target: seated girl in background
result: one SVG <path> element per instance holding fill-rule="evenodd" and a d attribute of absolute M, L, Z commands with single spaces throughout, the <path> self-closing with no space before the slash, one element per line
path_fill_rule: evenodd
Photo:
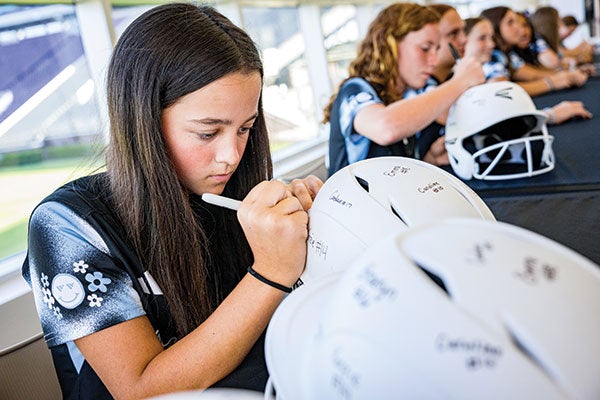
<path fill-rule="evenodd" d="M 580 64 L 591 63 L 593 56 L 593 48 L 591 45 L 582 47 L 576 50 L 571 50 L 567 49 L 561 45 L 560 28 L 560 17 L 558 11 L 554 8 L 550 6 L 545 6 L 537 9 L 531 16 L 531 22 L 535 36 L 535 41 L 537 49 L 537 57 L 541 65 L 551 69 L 571 69 Z"/>
<path fill-rule="evenodd" d="M 578 27 L 579 23 L 576 18 L 572 15 L 566 15 L 561 18 L 559 22 L 559 34 L 561 42 L 562 43 L 573 34 Z"/>
<path fill-rule="evenodd" d="M 520 65 L 513 66 L 511 60 L 511 53 L 522 40 L 525 29 L 517 14 L 508 7 L 498 6 L 483 11 L 481 15 L 491 22 L 494 32 L 495 51 L 492 56 L 490 70 L 494 70 L 496 77 L 501 76 L 514 81 L 524 88 L 530 96 L 534 96 L 569 87 L 576 87 L 584 85 L 588 78 L 587 74 L 579 69 L 555 72 L 544 69 L 526 67 L 524 62 Z"/>
<path fill-rule="evenodd" d="M 559 31 L 559 15 L 556 9 L 549 7 L 540 7 L 531 15 L 530 19 L 534 34 L 533 40 L 537 51 L 537 59 L 541 65 L 549 69 L 557 70 L 562 69 L 570 69 L 570 59 L 564 59 L 559 47 L 560 42 Z"/>
<path fill-rule="evenodd" d="M 559 22 L 559 33 L 561 44 L 560 42 L 561 47 L 566 54 L 573 52 L 577 54 L 581 53 L 585 55 L 591 54 L 592 60 L 586 62 L 593 62 L 594 46 L 588 42 L 589 36 L 589 30 L 585 24 L 580 25 L 577 19 L 572 15 L 566 15 L 561 18 Z"/>
<path fill-rule="evenodd" d="M 517 70 L 521 68 L 533 68 L 552 73 L 554 69 L 547 68 L 541 64 L 538 58 L 540 51 L 540 43 L 544 43 L 544 48 L 548 47 L 545 41 L 542 39 L 535 40 L 533 26 L 529 18 L 522 11 L 517 13 L 517 19 L 521 26 L 522 30 L 517 43 L 510 52 L 512 66 Z"/>
<path fill-rule="evenodd" d="M 457 58 L 464 58 L 464 48 L 466 40 L 463 20 L 453 6 L 441 3 L 427 5 L 437 12 L 441 17 L 438 25 L 440 33 L 439 49 L 437 54 L 438 62 L 424 88 L 416 91 L 417 94 L 426 93 L 452 78 Z M 448 156 L 446 151 L 444 135 L 448 109 L 437 116 L 434 121 L 415 134 L 416 139 L 415 156 L 422 159 L 424 155 L 428 156 L 424 160 L 436 165 L 449 164 Z"/>
<path fill-rule="evenodd" d="M 413 3 L 395 3 L 383 9 L 372 22 L 365 37 L 359 45 L 357 55 L 350 65 L 348 78 L 343 82 L 324 110 L 324 123 L 329 123 L 330 130 L 329 149 L 329 175 L 349 164 L 368 158 L 382 156 L 402 156 L 415 157 L 415 140 L 414 135 L 447 110 L 465 90 L 484 81 L 483 71 L 480 62 L 466 57 L 455 69 L 452 78 L 430 91 L 410 98 L 403 98 L 407 90 L 423 88 L 438 63 L 438 46 L 440 41 L 439 14 L 430 8 Z"/>
<path fill-rule="evenodd" d="M 465 31 L 467 39 L 465 46 L 465 56 L 473 57 L 484 63 L 484 69 L 487 81 L 492 81 L 509 80 L 506 76 L 493 69 L 494 63 L 489 63 L 495 50 L 495 44 L 493 38 L 493 28 L 491 22 L 487 19 L 483 17 L 476 18 L 469 18 L 465 20 Z M 574 117 L 591 118 L 592 114 L 585 108 L 582 102 L 578 101 L 562 101 L 562 102 L 550 108 L 544 110 L 547 114 L 549 123 L 559 124 Z"/>

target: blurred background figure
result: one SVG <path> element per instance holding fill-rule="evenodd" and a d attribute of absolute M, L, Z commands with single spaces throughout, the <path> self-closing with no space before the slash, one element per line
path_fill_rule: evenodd
<path fill-rule="evenodd" d="M 559 34 L 561 42 L 560 45 L 565 54 L 570 54 L 576 58 L 580 64 L 582 62 L 587 63 L 593 62 L 594 46 L 589 41 L 589 31 L 586 24 L 580 24 L 575 17 L 571 15 L 563 16 L 559 21 Z"/>
<path fill-rule="evenodd" d="M 342 82 L 324 110 L 324 123 L 329 123 L 329 176 L 349 164 L 368 158 L 384 156 L 402 156 L 415 157 L 415 134 L 446 112 L 451 105 L 466 89 L 483 82 L 484 77 L 481 65 L 478 61 L 465 59 L 455 69 L 452 78 L 430 91 L 414 96 L 414 92 L 423 88 L 439 63 L 438 52 L 440 41 L 439 14 L 430 8 L 411 3 L 397 3 L 384 8 L 371 23 L 365 37 L 359 45 L 356 58 L 350 64 L 348 78 Z M 448 164 L 447 156 L 435 157 L 429 162 Z M 428 161 L 430 157 L 426 153 L 421 159 Z"/>
<path fill-rule="evenodd" d="M 561 19 L 558 12 L 554 7 L 544 6 L 537 9 L 531 16 L 531 21 L 536 37 L 536 42 L 538 49 L 538 59 L 541 64 L 547 68 L 556 69 L 562 68 L 567 69 L 572 69 L 578 65 L 592 62 L 593 52 L 593 48 L 589 43 L 583 42 L 576 48 L 568 49 L 563 46 L 560 30 Z"/>
<path fill-rule="evenodd" d="M 474 57 L 482 62 L 487 82 L 499 81 L 508 79 L 502 73 L 503 69 L 493 69 L 497 63 L 491 62 L 495 52 L 498 54 L 499 50 L 495 50 L 495 45 L 493 39 L 494 30 L 490 21 L 484 17 L 477 17 L 475 18 L 469 18 L 465 20 L 466 43 L 464 47 L 464 53 L 465 57 Z M 574 117 L 587 118 L 591 118 L 592 114 L 587 110 L 582 101 L 563 101 L 551 107 L 544 109 L 544 111 L 547 115 L 549 124 L 559 124 Z M 522 68 L 535 68 L 531 66 L 525 66 Z"/>
<path fill-rule="evenodd" d="M 518 14 L 508 7 L 498 6 L 483 10 L 481 15 L 490 21 L 494 29 L 494 39 L 497 51 L 493 54 L 490 68 L 496 69 L 499 75 L 504 75 L 506 79 L 514 81 L 523 87 L 530 96 L 537 96 L 555 90 L 583 86 L 587 81 L 588 75 L 579 69 L 560 71 L 550 71 L 539 68 L 524 68 L 528 66 L 514 51 L 518 44 L 522 42 L 525 31 L 524 25 L 520 23 Z"/>

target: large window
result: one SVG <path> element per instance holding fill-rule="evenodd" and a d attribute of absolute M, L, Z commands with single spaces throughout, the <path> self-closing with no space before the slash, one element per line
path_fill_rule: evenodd
<path fill-rule="evenodd" d="M 324 39 L 324 45 L 327 55 L 329 74 L 334 85 L 337 85 L 347 77 L 349 64 L 356 55 L 356 47 L 358 43 L 360 34 L 357 18 L 357 7 L 353 5 L 339 5 L 331 7 L 324 7 L 321 11 L 321 20 Z"/>
<path fill-rule="evenodd" d="M 35 205 L 45 196 L 62 183 L 89 170 L 81 168 L 83 161 L 92 154 L 93 144 L 102 138 L 103 123 L 99 117 L 95 93 L 97 89 L 91 76 L 84 53 L 74 6 L 67 5 L 17 6 L 0 4 L 0 136 L 0 185 L 2 189 L 0 200 L 0 261 L 23 252 L 26 245 L 26 233 L 28 216 Z M 0 262 L 0 276 L 6 267 Z"/>
<path fill-rule="evenodd" d="M 245 23 L 245 28 L 261 50 L 265 72 L 263 103 L 272 146 L 275 151 L 294 143 L 316 137 L 317 131 L 317 125 L 313 95 L 305 54 L 305 42 L 300 30 L 297 8 L 286 8 L 243 7 L 242 16 Z"/>

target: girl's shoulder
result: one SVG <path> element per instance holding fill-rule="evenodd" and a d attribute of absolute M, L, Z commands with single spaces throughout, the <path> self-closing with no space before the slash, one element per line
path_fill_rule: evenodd
<path fill-rule="evenodd" d="M 365 79 L 360 77 L 353 77 L 346 80 L 341 86 L 337 97 L 342 101 L 345 99 L 354 98 L 360 103 L 368 101 L 380 101 L 377 89 Z"/>
<path fill-rule="evenodd" d="M 110 190 L 106 173 L 101 173 L 82 177 L 69 182 L 58 188 L 39 203 L 38 207 L 44 203 L 53 202 L 60 203 L 67 206 L 78 214 L 83 216 L 95 211 L 105 212 L 111 209 L 109 195 Z"/>

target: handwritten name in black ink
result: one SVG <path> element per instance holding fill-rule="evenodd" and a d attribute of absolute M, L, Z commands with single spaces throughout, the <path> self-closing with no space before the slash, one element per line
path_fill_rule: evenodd
<path fill-rule="evenodd" d="M 337 190 L 333 192 L 329 198 L 329 200 L 346 207 L 350 208 L 352 207 L 352 203 L 348 201 L 341 198 L 340 195 L 339 190 Z"/>
<path fill-rule="evenodd" d="M 390 171 L 385 171 L 383 174 L 383 175 L 390 176 L 392 177 L 397 175 L 398 174 L 407 174 L 410 170 L 410 168 L 402 166 L 396 166 Z"/>
<path fill-rule="evenodd" d="M 495 368 L 503 353 L 502 347 L 496 344 L 490 343 L 480 339 L 468 339 L 460 337 L 451 337 L 444 333 L 440 333 L 435 340 L 435 346 L 439 353 L 458 353 L 464 355 L 465 368 L 472 371 L 484 368 Z"/>
<path fill-rule="evenodd" d="M 440 192 L 440 191 L 444 190 L 444 188 L 440 183 L 436 181 L 428 184 L 422 187 L 418 187 L 417 190 L 421 193 L 425 193 L 429 191 L 436 193 Z"/>
<path fill-rule="evenodd" d="M 360 283 L 355 289 L 353 296 L 361 307 L 369 307 L 377 303 L 387 300 L 391 301 L 397 296 L 397 292 L 395 288 L 387 283 L 384 278 L 379 276 L 369 267 L 366 267 L 359 276 Z"/>
<path fill-rule="evenodd" d="M 535 285 L 541 282 L 552 282 L 558 280 L 558 268 L 532 256 L 523 258 L 523 263 L 521 269 L 515 272 L 515 276 L 524 282 L 531 285 Z"/>
<path fill-rule="evenodd" d="M 328 244 L 323 241 L 316 238 L 309 232 L 307 242 L 307 246 L 314 251 L 314 252 L 318 257 L 324 259 L 322 260 L 327 260 Z"/>
<path fill-rule="evenodd" d="M 493 250 L 493 246 L 491 242 L 487 241 L 482 241 L 484 242 L 475 243 L 475 245 L 471 248 L 469 250 L 466 258 L 469 263 L 476 263 L 480 265 L 485 264 L 486 262 L 487 255 Z"/>
<path fill-rule="evenodd" d="M 360 375 L 354 371 L 351 365 L 340 355 L 338 350 L 336 350 L 333 355 L 333 360 L 334 372 L 331 377 L 331 384 L 341 398 L 348 399 L 352 399 L 353 395 L 360 383 Z"/>

